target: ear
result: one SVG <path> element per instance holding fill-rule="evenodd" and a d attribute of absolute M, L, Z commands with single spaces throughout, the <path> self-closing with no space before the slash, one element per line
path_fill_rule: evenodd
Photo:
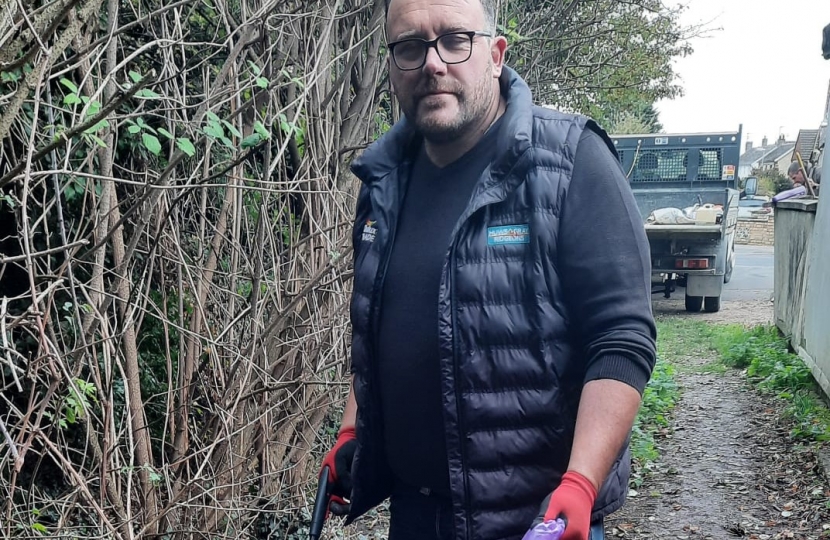
<path fill-rule="evenodd" d="M 494 78 L 499 78 L 501 74 L 504 63 L 507 46 L 508 45 L 507 40 L 504 36 L 497 36 L 492 39 L 490 50 L 493 66 L 493 74 Z"/>

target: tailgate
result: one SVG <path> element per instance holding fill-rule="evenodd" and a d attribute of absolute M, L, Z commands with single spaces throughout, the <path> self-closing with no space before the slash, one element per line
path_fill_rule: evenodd
<path fill-rule="evenodd" d="M 723 224 L 700 225 L 692 224 L 683 225 L 675 224 L 668 225 L 646 224 L 645 228 L 648 238 L 661 239 L 679 238 L 686 239 L 696 237 L 705 240 L 717 239 L 721 237 L 723 233 Z"/>

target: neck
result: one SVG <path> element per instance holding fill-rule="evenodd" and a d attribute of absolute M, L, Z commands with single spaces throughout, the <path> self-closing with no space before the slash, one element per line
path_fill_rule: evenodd
<path fill-rule="evenodd" d="M 437 144 L 425 140 L 425 151 L 430 160 L 438 167 L 443 167 L 453 162 L 462 156 L 477 144 L 496 120 L 503 114 L 507 104 L 499 91 L 481 121 L 475 125 L 459 138 L 447 143 Z"/>

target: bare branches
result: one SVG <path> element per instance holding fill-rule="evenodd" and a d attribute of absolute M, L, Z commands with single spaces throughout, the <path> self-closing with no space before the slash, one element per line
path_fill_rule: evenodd
<path fill-rule="evenodd" d="M 4 534 L 26 538 L 70 528 L 76 537 L 140 538 L 167 531 L 178 539 L 191 537 L 190 531 L 237 537 L 254 526 L 280 530 L 298 518 L 315 465 L 316 440 L 345 393 L 352 198 L 344 147 L 359 148 L 376 136 L 379 124 L 377 86 L 383 64 L 381 41 L 382 0 L 212 2 L 141 0 L 98 0 L 58 0 L 39 11 L 9 11 L 1 40 L 35 44 L 0 65 L 3 143 L 0 153 L 0 269 L 3 290 L 0 314 L 0 440 L 10 441 L 0 459 Z"/>

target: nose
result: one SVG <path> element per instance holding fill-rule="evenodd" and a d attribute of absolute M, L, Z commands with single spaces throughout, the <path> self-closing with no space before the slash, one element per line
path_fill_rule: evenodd
<path fill-rule="evenodd" d="M 440 57 L 436 47 L 430 47 L 427 49 L 425 61 L 423 68 L 424 72 L 429 75 L 442 74 L 446 72 L 446 68 L 447 66 Z"/>

